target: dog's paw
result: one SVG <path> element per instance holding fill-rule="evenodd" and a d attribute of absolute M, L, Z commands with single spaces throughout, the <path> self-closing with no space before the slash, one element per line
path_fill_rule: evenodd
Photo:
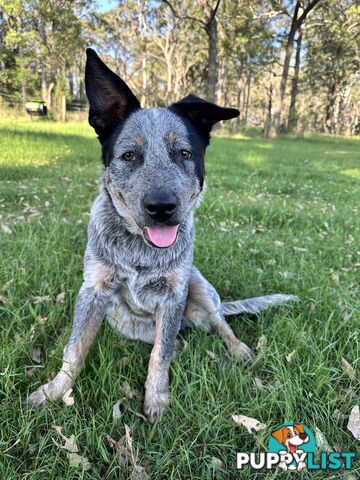
<path fill-rule="evenodd" d="M 252 350 L 244 343 L 239 341 L 237 342 L 232 344 L 230 348 L 230 351 L 233 356 L 239 360 L 243 362 L 251 362 L 253 358 L 253 354 Z"/>
<path fill-rule="evenodd" d="M 144 408 L 144 412 L 147 418 L 150 423 L 154 423 L 156 419 L 160 417 L 169 406 L 170 404 L 170 398 L 169 393 L 155 393 L 150 395 L 148 394 L 145 395 Z"/>
<path fill-rule="evenodd" d="M 48 398 L 45 392 L 45 386 L 47 385 L 43 385 L 40 387 L 35 391 L 29 395 L 24 403 L 24 407 L 28 409 L 40 409 L 46 406 L 48 402 Z"/>

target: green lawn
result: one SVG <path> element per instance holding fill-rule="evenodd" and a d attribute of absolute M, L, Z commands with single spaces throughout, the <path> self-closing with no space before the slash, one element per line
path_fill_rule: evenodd
<path fill-rule="evenodd" d="M 278 475 L 235 470 L 236 451 L 265 451 L 271 430 L 286 421 L 304 422 L 310 429 L 318 428 L 336 451 L 360 451 L 359 444 L 345 428 L 352 406 L 359 404 L 360 350 L 359 328 L 360 268 L 360 140 L 314 136 L 305 139 L 289 138 L 267 141 L 257 138 L 214 138 L 207 157 L 207 188 L 203 206 L 197 211 L 195 263 L 226 300 L 278 292 L 300 295 L 301 302 L 265 312 L 260 318 L 234 317 L 229 320 L 238 336 L 255 350 L 260 336 L 266 336 L 267 344 L 257 352 L 257 360 L 250 368 L 234 362 L 218 337 L 194 329 L 184 335 L 189 347 L 171 364 L 171 407 L 162 420 L 152 426 L 126 409 L 119 421 L 112 420 L 113 403 L 124 397 L 124 381 L 142 392 L 151 346 L 118 338 L 106 324 L 94 345 L 74 389 L 75 405 L 54 404 L 38 413 L 21 408 L 25 397 L 60 367 L 63 349 L 70 331 L 74 303 L 82 278 L 82 264 L 89 210 L 98 188 L 100 147 L 91 129 L 86 125 L 0 121 L 0 248 L 1 410 L 0 479 L 128 479 L 128 463 L 119 466 L 105 436 L 118 440 L 125 434 L 125 423 L 130 429 L 136 461 L 145 467 L 150 479 L 158 480 L 274 478 Z M 66 437 L 75 436 L 79 451 L 92 464 L 89 471 L 70 466 L 67 452 L 53 425 L 61 426 Z M 251 434 L 233 422 L 231 414 L 242 414 L 261 420 L 268 428 Z M 332 479 L 349 478 L 343 472 L 303 473 L 301 478 Z M 141 412 L 141 400 L 134 398 L 123 402 L 134 411 Z M 356 371 L 357 379 L 341 365 L 344 356 Z M 222 460 L 222 466 L 215 467 L 212 457 Z M 350 473 L 359 479 L 360 465 Z M 40 363 L 33 361 L 34 353 L 41 354 Z M 217 360 L 210 357 L 205 350 L 215 352 Z M 261 378 L 263 389 L 253 381 Z M 332 416 L 337 409 L 342 415 Z"/>

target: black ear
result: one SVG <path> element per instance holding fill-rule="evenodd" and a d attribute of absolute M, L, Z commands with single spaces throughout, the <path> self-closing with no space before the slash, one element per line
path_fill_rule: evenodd
<path fill-rule="evenodd" d="M 123 120 L 133 111 L 140 108 L 140 103 L 123 80 L 108 68 L 101 60 L 94 50 L 89 48 L 86 50 L 87 58 L 85 73 L 85 81 L 86 91 L 90 106 L 89 115 L 89 123 L 95 130 L 99 137 L 100 142 L 103 143 L 107 137 L 112 131 L 116 125 Z"/>
<path fill-rule="evenodd" d="M 238 117 L 240 113 L 239 110 L 232 108 L 225 108 L 206 101 L 193 95 L 189 95 L 183 99 L 171 105 L 169 109 L 179 114 L 188 117 L 201 134 L 209 141 L 210 133 L 214 124 L 220 121 Z"/>

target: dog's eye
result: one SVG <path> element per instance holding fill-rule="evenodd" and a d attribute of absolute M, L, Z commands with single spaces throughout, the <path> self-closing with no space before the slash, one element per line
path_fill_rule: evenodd
<path fill-rule="evenodd" d="M 134 153 L 130 151 L 128 152 L 124 152 L 126 153 L 122 154 L 122 158 L 127 161 L 130 161 L 134 159 Z"/>
<path fill-rule="evenodd" d="M 291 433 L 289 431 L 287 435 L 289 437 L 291 437 Z"/>
<path fill-rule="evenodd" d="M 185 160 L 190 158 L 191 156 L 191 152 L 188 151 L 184 149 L 180 151 L 181 158 Z"/>

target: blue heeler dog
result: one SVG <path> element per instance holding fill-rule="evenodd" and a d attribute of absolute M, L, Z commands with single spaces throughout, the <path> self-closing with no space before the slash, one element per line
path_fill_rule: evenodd
<path fill-rule="evenodd" d="M 85 79 L 90 108 L 89 123 L 95 129 L 102 147 L 104 174 L 100 192 L 93 205 L 88 230 L 88 241 L 84 261 L 84 281 L 77 298 L 71 335 L 64 352 L 63 365 L 56 377 L 30 395 L 27 403 L 34 407 L 42 407 L 50 400 L 60 399 L 73 385 L 84 364 L 85 358 L 105 316 L 119 334 L 130 339 L 138 339 L 153 344 L 145 387 L 144 411 L 151 423 L 169 406 L 169 365 L 177 346 L 177 336 L 181 327 L 193 325 L 218 332 L 235 358 L 245 361 L 251 360 L 251 350 L 236 337 L 223 316 L 247 312 L 256 314 L 268 306 L 291 300 L 291 295 L 273 295 L 226 303 L 222 303 L 216 291 L 193 264 L 193 245 L 194 237 L 193 214 L 201 199 L 205 176 L 204 155 L 210 139 L 210 131 L 215 123 L 239 116 L 239 111 L 232 108 L 223 108 L 191 95 L 167 108 L 142 109 L 139 102 L 126 84 L 104 64 L 93 50 L 88 49 Z"/>

